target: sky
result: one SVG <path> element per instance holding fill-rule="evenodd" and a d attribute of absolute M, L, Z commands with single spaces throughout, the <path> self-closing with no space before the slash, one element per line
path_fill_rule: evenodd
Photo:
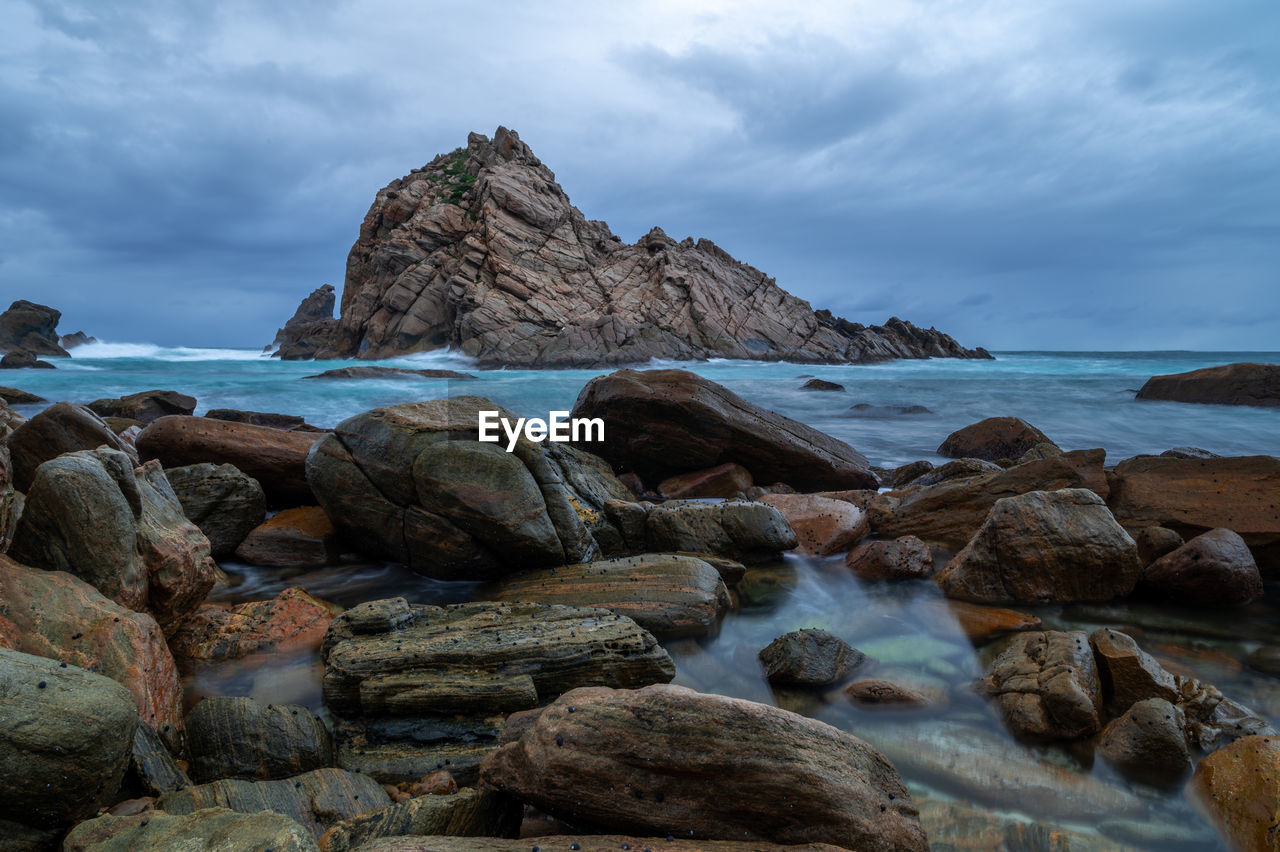
<path fill-rule="evenodd" d="M 500 124 L 517 130 L 583 212 L 631 242 L 657 224 L 673 237 L 707 237 L 814 305 L 866 324 L 896 315 L 990 349 L 1278 349 L 1280 324 L 1280 4 L 1270 0 L 1047 0 L 1019 3 L 966 0 L 845 0 L 802 4 L 705 0 L 510 3 L 349 1 L 292 3 L 44 2 L 0 0 L 0 299 L 25 298 L 60 308 L 63 332 L 82 329 L 107 341 L 260 348 L 313 288 L 343 282 L 346 256 L 378 188 Z"/>

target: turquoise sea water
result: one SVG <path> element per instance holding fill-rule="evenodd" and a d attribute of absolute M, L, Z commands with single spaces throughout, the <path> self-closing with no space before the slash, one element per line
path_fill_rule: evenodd
<path fill-rule="evenodd" d="M 684 367 L 723 384 L 748 399 L 847 441 L 878 465 L 890 466 L 934 456 L 937 447 L 952 430 L 988 416 L 1015 415 L 1030 421 L 1065 449 L 1104 447 L 1110 463 L 1135 454 L 1159 452 L 1174 446 L 1195 446 L 1225 455 L 1280 454 L 1280 410 L 1136 401 L 1132 393 L 1150 376 L 1245 360 L 1280 363 L 1280 352 L 1020 352 L 997 354 L 997 361 L 926 360 L 867 365 L 820 366 L 729 361 L 645 365 Z M 477 370 L 464 358 L 443 352 L 372 363 L 417 368 L 447 368 L 475 373 L 475 381 L 415 380 L 304 381 L 302 377 L 355 362 L 281 362 L 252 351 L 166 348 L 143 344 L 97 344 L 75 350 L 75 358 L 57 360 L 58 370 L 6 371 L 0 381 L 51 399 L 81 402 L 156 388 L 179 390 L 198 398 L 197 414 L 212 408 L 235 408 L 303 415 L 316 426 L 332 426 L 351 415 L 381 405 L 461 394 L 481 394 L 525 416 L 545 416 L 550 409 L 570 409 L 583 384 L 606 370 Z M 930 414 L 861 416 L 849 408 L 858 403 L 885 406 L 920 405 Z M 843 383 L 846 392 L 801 391 L 804 374 Z"/>

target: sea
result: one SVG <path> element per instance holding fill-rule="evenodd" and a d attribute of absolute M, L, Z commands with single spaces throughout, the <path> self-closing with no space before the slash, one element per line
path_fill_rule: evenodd
<path fill-rule="evenodd" d="M 935 848 L 992 848 L 966 833 L 968 808 L 1002 821 L 1004 836 L 1046 840 L 1046 822 L 1087 836 L 1087 848 L 1221 849 L 1214 832 L 1176 787 L 1163 791 L 1128 783 L 1086 748 L 1030 747 L 1012 740 L 991 704 L 971 689 L 1004 644 L 975 649 L 964 636 L 932 581 L 864 585 L 845 568 L 841 556 L 818 559 L 789 554 L 774 563 L 752 566 L 736 590 L 736 607 L 709 636 L 664 644 L 677 664 L 676 684 L 771 704 L 821 719 L 862 738 L 891 756 L 916 799 L 949 815 L 933 822 Z M 1033 423 L 1064 449 L 1105 448 L 1109 464 L 1134 455 L 1192 446 L 1222 455 L 1280 454 L 1280 409 L 1140 401 L 1133 394 L 1148 377 L 1239 361 L 1280 362 L 1280 352 L 1000 352 L 994 361 L 926 360 L 864 365 L 807 365 L 726 361 L 645 364 L 641 368 L 680 367 L 721 383 L 747 399 L 844 440 L 878 466 L 891 467 L 919 459 L 940 460 L 935 450 L 951 431 L 989 416 L 1014 415 Z M 396 379 L 321 381 L 307 377 L 356 362 L 280 362 L 253 351 L 100 343 L 79 348 L 57 368 L 0 374 L 0 381 L 53 400 L 84 402 L 151 389 L 173 389 L 198 398 L 196 414 L 222 407 L 300 415 L 316 426 L 330 427 L 362 411 L 390 404 L 468 394 L 484 396 L 525 417 L 570 409 L 585 383 L 608 370 L 484 370 L 454 353 L 432 353 L 378 362 L 389 367 L 453 369 L 476 376 L 468 380 Z M 1248 667 L 1249 653 L 1276 642 L 1280 590 L 1270 585 L 1267 596 L 1246 607 L 1224 611 L 1132 601 L 1019 608 L 1041 618 L 1047 630 L 1125 629 L 1171 670 L 1203 679 L 1280 728 L 1280 679 Z M 293 584 L 342 606 L 402 595 L 412 602 L 441 604 L 485 598 L 489 590 L 477 583 L 435 581 L 393 564 L 352 556 L 318 571 L 268 569 L 225 561 L 230 581 L 212 596 L 229 603 L 267 599 Z M 777 636 L 800 628 L 825 628 L 867 654 L 870 661 L 854 676 L 889 679 L 936 697 L 926 709 L 897 711 L 854 706 L 839 689 L 821 692 L 774 689 L 764 678 L 756 653 Z M 305 653 L 245 660 L 187 673 L 188 701 L 208 695 L 248 695 L 266 702 L 308 704 L 323 715 L 318 657 Z M 844 391 L 801 390 L 810 376 L 842 384 Z M 1107 784 L 1101 805 L 1077 786 Z M 42 406 L 17 406 L 29 416 Z"/>

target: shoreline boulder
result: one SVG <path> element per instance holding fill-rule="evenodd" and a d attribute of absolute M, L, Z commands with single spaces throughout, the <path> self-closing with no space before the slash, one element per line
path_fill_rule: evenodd
<path fill-rule="evenodd" d="M 1147 380 L 1136 395 L 1136 399 L 1173 401 L 1188 403 L 1280 407 L 1280 365 L 1259 363 L 1233 363 L 1174 374 L 1156 376 Z"/>
<path fill-rule="evenodd" d="M 1263 583 L 1253 556 L 1241 537 L 1229 529 L 1218 528 L 1190 539 L 1180 547 L 1158 558 L 1143 570 L 1142 579 L 1143 588 L 1159 597 L 1192 606 L 1242 606 L 1263 595 Z"/>
<path fill-rule="evenodd" d="M 951 458 L 974 458 L 993 462 L 1006 459 L 1015 460 L 1042 444 L 1056 446 L 1038 429 L 1020 418 L 1012 417 L 991 417 L 962 428 L 950 434 L 937 449 L 939 455 Z"/>

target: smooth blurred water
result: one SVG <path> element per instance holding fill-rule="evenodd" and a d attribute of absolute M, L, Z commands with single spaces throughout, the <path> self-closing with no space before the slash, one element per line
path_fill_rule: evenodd
<path fill-rule="evenodd" d="M 1194 446 L 1225 455 L 1280 454 L 1280 409 L 1137 401 L 1132 392 L 1151 376 L 1239 361 L 1280 362 L 1280 352 L 1022 352 L 997 354 L 997 361 L 924 360 L 868 365 L 804 365 L 730 361 L 655 363 L 645 366 L 686 368 L 723 384 L 752 401 L 847 441 L 877 465 L 892 466 L 922 458 L 934 459 L 937 446 L 953 430 L 988 416 L 1011 415 L 1027 419 L 1065 449 L 1104 447 L 1111 462 L 1140 453 L 1157 453 L 1175 446 Z M 475 374 L 470 381 L 403 379 L 308 381 L 303 377 L 358 362 L 281 362 L 252 351 L 166 348 L 145 344 L 97 344 L 74 350 L 74 358 L 57 360 L 58 370 L 7 371 L 1 380 L 50 399 L 80 402 L 157 388 L 178 390 L 198 398 L 197 414 L 213 408 L 233 408 L 303 415 L 316 426 L 331 426 L 356 413 L 383 405 L 463 394 L 480 394 L 526 416 L 545 416 L 549 410 L 569 409 L 587 380 L 607 370 L 478 370 L 464 357 L 449 353 L 432 353 L 373 363 L 414 368 L 447 368 Z M 920 405 L 930 414 L 864 416 L 849 409 L 860 402 L 876 406 Z M 799 390 L 808 375 L 844 384 L 844 393 Z"/>

